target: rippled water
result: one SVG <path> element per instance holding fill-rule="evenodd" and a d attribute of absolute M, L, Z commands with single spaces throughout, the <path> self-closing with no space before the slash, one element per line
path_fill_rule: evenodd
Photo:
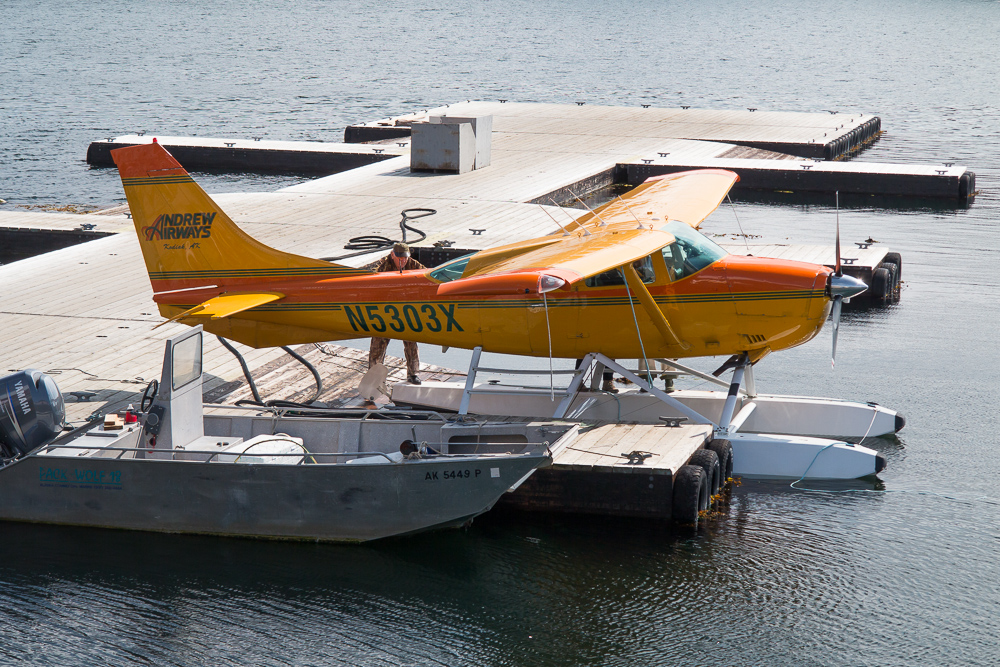
<path fill-rule="evenodd" d="M 722 518 L 692 537 L 645 523 L 499 515 L 482 518 L 470 529 L 360 547 L 277 543 L 0 524 L 0 663 L 91 664 L 597 665 L 682 664 L 843 665 L 994 664 L 1000 636 L 1000 491 L 996 490 L 998 352 L 997 201 L 1000 83 L 994 36 L 1000 32 L 1000 2 L 964 0 L 810 3 L 786 1 L 697 3 L 552 1 L 348 2 L 27 2 L 4 0 L 0 37 L 0 197 L 14 205 L 107 205 L 122 199 L 116 173 L 83 162 L 92 139 L 139 130 L 166 134 L 340 140 L 344 125 L 466 98 L 800 110 L 856 108 L 881 114 L 887 135 L 860 159 L 911 162 L 957 161 L 975 170 L 982 193 L 971 209 L 872 206 L 858 201 L 840 213 L 845 240 L 873 237 L 903 253 L 905 289 L 900 305 L 845 315 L 835 372 L 828 367 L 829 334 L 760 364 L 757 384 L 765 390 L 871 399 L 902 410 L 909 419 L 901 438 L 871 442 L 889 461 L 880 486 L 856 484 L 826 492 L 797 491 L 778 483 L 743 483 Z M 743 203 L 738 211 L 745 230 L 772 240 L 829 243 L 833 213 L 829 207 Z M 206 176 L 210 191 L 275 189 L 296 177 Z M 730 213 L 722 209 L 711 220 L 713 230 L 736 231 Z"/>

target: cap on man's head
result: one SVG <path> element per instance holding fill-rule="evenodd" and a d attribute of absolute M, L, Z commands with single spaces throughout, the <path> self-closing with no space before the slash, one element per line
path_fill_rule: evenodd
<path fill-rule="evenodd" d="M 410 250 L 407 244 L 398 242 L 393 245 L 392 253 L 398 257 L 410 257 Z"/>

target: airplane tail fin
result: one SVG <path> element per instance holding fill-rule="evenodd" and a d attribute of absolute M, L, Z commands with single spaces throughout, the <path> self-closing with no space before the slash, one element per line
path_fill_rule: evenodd
<path fill-rule="evenodd" d="M 265 281 L 280 290 L 280 283 L 305 278 L 362 275 L 370 272 L 280 251 L 260 243 L 241 230 L 165 149 L 157 143 L 115 149 L 111 153 L 120 174 L 154 294 L 196 288 L 220 288 L 219 292 L 234 292 Z"/>

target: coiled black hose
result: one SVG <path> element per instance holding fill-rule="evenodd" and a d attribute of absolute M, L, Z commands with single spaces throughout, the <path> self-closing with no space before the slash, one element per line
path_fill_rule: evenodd
<path fill-rule="evenodd" d="M 222 337 L 217 335 L 216 337 L 219 342 L 236 357 L 241 367 L 255 401 L 257 404 L 264 405 L 252 376 L 248 368 L 244 359 L 235 347 L 230 344 L 229 341 Z"/>
<path fill-rule="evenodd" d="M 368 253 L 375 250 L 391 248 L 395 243 L 400 242 L 381 235 L 364 235 L 351 238 L 343 249 L 357 251 L 352 253 L 335 257 L 327 257 L 319 258 L 323 261 L 336 261 Z M 437 210 L 426 208 L 412 208 L 401 211 L 402 218 L 399 224 L 401 230 L 403 243 L 418 243 L 426 238 L 426 233 L 409 225 L 410 221 L 436 214 Z M 407 230 L 419 235 L 419 238 L 409 241 L 405 238 Z"/>

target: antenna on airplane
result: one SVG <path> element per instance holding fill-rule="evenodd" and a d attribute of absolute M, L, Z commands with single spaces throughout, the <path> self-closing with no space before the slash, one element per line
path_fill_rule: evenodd
<path fill-rule="evenodd" d="M 539 204 L 540 208 L 545 212 L 562 231 L 564 236 L 569 236 L 570 232 L 551 215 L 541 204 Z"/>
<path fill-rule="evenodd" d="M 567 188 L 567 189 L 574 197 L 578 201 L 601 222 L 599 226 L 603 227 L 608 224 L 592 209 L 578 196 L 571 190 Z"/>
<path fill-rule="evenodd" d="M 742 226 L 737 214 L 735 205 L 733 203 L 728 193 L 727 192 L 726 197 L 729 202 L 732 209 L 739 228 L 744 241 L 748 256 L 751 255 L 748 242 L 748 238 L 746 234 L 742 228 Z"/>
<path fill-rule="evenodd" d="M 637 229 L 645 229 L 638 217 L 634 213 L 628 205 L 619 195 L 615 195 L 621 203 L 622 203 L 638 224 Z"/>
<path fill-rule="evenodd" d="M 549 199 L 553 204 L 555 206 L 559 208 L 565 212 L 572 222 L 579 224 L 578 221 L 563 208 L 550 197 Z M 589 236 L 590 232 L 582 225 L 579 225 L 583 232 L 583 236 Z"/>

